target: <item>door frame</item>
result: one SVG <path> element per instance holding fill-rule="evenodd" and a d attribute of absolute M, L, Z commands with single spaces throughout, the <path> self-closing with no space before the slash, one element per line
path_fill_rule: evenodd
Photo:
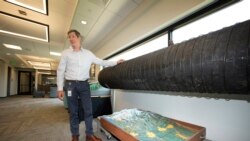
<path fill-rule="evenodd" d="M 30 75 L 32 75 L 30 71 L 18 71 L 18 95 L 31 95 L 32 83 L 32 79 L 31 81 L 32 76 Z M 28 73 L 29 75 L 29 91 L 24 93 L 21 93 L 20 90 L 20 81 L 21 83 L 20 78 L 21 74 L 20 76 L 21 73 Z"/>

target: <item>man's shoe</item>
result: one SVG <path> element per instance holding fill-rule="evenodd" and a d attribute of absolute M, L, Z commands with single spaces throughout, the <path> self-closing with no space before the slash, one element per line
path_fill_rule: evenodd
<path fill-rule="evenodd" d="M 99 141 L 102 141 L 102 139 L 94 135 L 93 135 L 95 138 L 96 139 Z"/>
<path fill-rule="evenodd" d="M 72 141 L 79 141 L 79 135 L 73 135 L 72 137 Z"/>
<path fill-rule="evenodd" d="M 86 141 L 101 141 L 103 140 L 99 138 L 94 135 L 86 135 Z"/>

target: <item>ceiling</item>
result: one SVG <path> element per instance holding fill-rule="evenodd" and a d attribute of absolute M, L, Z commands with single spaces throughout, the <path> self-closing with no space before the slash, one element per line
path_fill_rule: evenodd
<path fill-rule="evenodd" d="M 32 68 L 36 67 L 29 61 L 45 63 L 50 63 L 50 70 L 56 70 L 60 56 L 54 56 L 49 52 L 61 53 L 63 49 L 68 48 L 69 44 L 67 40 L 67 31 L 70 29 L 77 29 L 85 38 L 84 47 L 90 50 L 94 50 L 97 44 L 103 40 L 106 35 L 132 12 L 137 7 L 138 7 L 143 0 L 60 0 L 60 2 L 56 0 L 0 0 L 0 60 L 5 62 L 11 66 L 19 68 Z M 4 47 L 4 44 L 16 45 L 21 47 L 23 50 L 16 50 Z M 32 10 L 29 6 L 35 7 L 38 11 Z M 87 24 L 81 24 L 82 20 L 87 21 Z M 47 10 L 48 10 L 44 12 L 41 10 Z M 24 37 L 19 35 L 26 35 Z"/>

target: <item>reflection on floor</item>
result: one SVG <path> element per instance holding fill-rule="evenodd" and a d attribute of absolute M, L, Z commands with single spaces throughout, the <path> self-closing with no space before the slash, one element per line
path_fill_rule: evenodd
<path fill-rule="evenodd" d="M 67 110 L 63 107 L 63 102 L 55 98 L 34 98 L 31 96 L 13 96 L 6 98 L 0 98 L 0 141 L 71 141 L 71 136 L 69 126 L 68 118 L 69 118 Z M 98 123 L 94 119 L 93 125 L 95 134 L 103 139 L 103 141 L 116 141 L 113 137 L 109 140 L 108 140 L 104 134 L 100 132 Z M 82 122 L 80 126 L 80 141 L 85 141 L 85 135 L 84 131 L 85 131 L 84 123 Z"/>

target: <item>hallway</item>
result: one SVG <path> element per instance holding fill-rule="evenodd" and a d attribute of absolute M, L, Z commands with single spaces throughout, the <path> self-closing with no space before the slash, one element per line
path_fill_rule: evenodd
<path fill-rule="evenodd" d="M 68 120 L 69 117 L 67 111 L 63 106 L 63 102 L 55 98 L 32 98 L 32 96 L 25 95 L 27 96 L 14 96 L 6 98 L 1 98 L 0 101 L 0 141 L 61 141 L 70 141 L 71 139 Z M 84 133 L 85 129 L 83 121 L 80 126 L 80 141 L 84 141 L 85 137 Z M 104 141 L 105 137 L 97 128 L 98 126 L 96 121 L 93 122 L 94 131 L 97 135 L 102 137 Z"/>

